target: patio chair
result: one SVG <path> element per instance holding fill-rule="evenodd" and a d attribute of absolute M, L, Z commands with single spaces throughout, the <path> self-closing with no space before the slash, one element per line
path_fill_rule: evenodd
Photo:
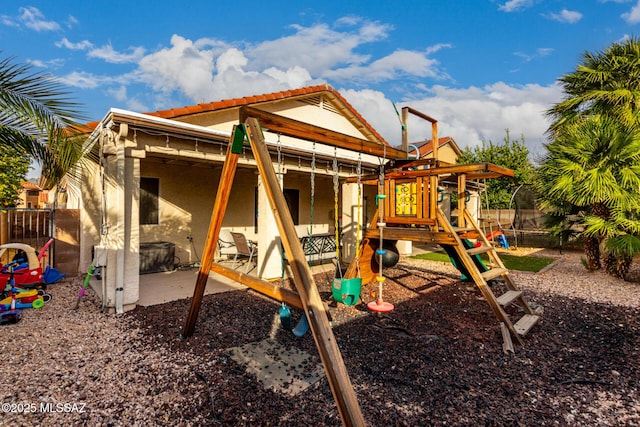
<path fill-rule="evenodd" d="M 217 244 L 218 248 L 218 254 L 220 261 L 225 260 L 230 260 L 235 257 L 236 253 L 237 253 L 235 244 L 231 232 L 227 229 L 221 229 L 219 235 Z"/>
<path fill-rule="evenodd" d="M 257 259 L 257 245 L 253 241 L 246 239 L 244 234 L 235 232 L 231 232 L 235 244 L 236 250 L 236 254 L 234 258 L 234 264 L 232 268 L 235 269 L 237 261 L 239 257 L 249 258 L 246 264 L 247 266 L 245 270 L 246 274 L 249 270 L 249 266 L 255 256 Z"/>

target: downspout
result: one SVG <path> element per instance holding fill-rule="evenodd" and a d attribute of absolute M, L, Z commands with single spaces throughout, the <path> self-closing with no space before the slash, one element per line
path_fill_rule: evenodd
<path fill-rule="evenodd" d="M 99 139 L 99 163 L 101 195 L 100 206 L 100 234 L 99 251 L 106 252 L 106 248 L 105 236 L 108 234 L 108 226 L 106 216 L 106 207 L 105 158 L 106 154 L 104 150 L 105 138 L 109 131 L 112 123 L 109 123 L 106 128 L 101 129 Z M 101 299 L 102 303 L 101 307 L 101 311 L 104 312 L 106 305 L 106 261 L 106 253 L 103 253 L 100 257 L 94 254 L 94 259 L 99 258 L 102 262 L 98 262 L 92 261 L 95 267 L 99 267 L 101 272 L 100 276 L 101 286 Z"/>
<path fill-rule="evenodd" d="M 126 232 L 125 221 L 125 205 L 126 201 L 125 190 L 125 139 L 128 133 L 128 125 L 121 122 L 117 138 L 116 147 L 117 152 L 116 167 L 116 185 L 118 189 L 117 214 L 117 226 L 118 232 L 117 241 L 116 264 L 116 276 L 115 305 L 116 313 L 120 314 L 124 313 L 123 303 L 124 299 L 125 259 L 125 236 Z"/>
<path fill-rule="evenodd" d="M 103 249 L 105 244 L 104 237 L 107 233 L 106 212 L 106 200 L 104 184 L 104 170 L 105 166 L 104 161 L 104 136 L 107 129 L 100 128 L 100 141 L 98 147 L 98 158 L 100 162 L 98 165 L 100 173 L 100 242 L 98 246 Z M 100 289 L 102 305 L 100 311 L 104 312 L 105 304 L 107 297 L 105 271 L 103 270 L 104 266 L 100 265 Z M 90 261 L 95 265 L 94 260 Z M 96 258 L 96 254 L 93 254 L 94 258 Z M 99 126 L 102 127 L 102 122 Z"/>

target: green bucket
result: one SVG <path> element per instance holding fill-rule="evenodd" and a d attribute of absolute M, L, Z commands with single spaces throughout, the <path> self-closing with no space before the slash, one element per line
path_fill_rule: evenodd
<path fill-rule="evenodd" d="M 340 279 L 337 278 L 332 280 L 332 294 L 335 301 L 340 302 L 348 306 L 354 305 L 359 301 L 362 284 L 362 278 Z"/>

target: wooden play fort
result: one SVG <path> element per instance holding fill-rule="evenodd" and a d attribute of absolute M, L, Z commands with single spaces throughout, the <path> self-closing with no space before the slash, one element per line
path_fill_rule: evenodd
<path fill-rule="evenodd" d="M 193 334 L 209 272 L 215 272 L 245 285 L 258 292 L 303 311 L 312 333 L 331 389 L 344 425 L 365 425 L 364 418 L 330 325 L 324 303 L 320 296 L 278 180 L 262 130 L 266 128 L 272 132 L 376 156 L 384 160 L 380 173 L 375 176 L 358 177 L 358 183 L 378 186 L 377 212 L 363 235 L 355 257 L 345 274 L 345 278 L 361 277 L 363 283 L 377 282 L 381 288 L 377 301 L 369 303 L 369 308 L 375 311 L 390 311 L 394 307 L 382 299 L 384 281 L 382 257 L 385 253 L 384 242 L 402 240 L 434 243 L 443 247 L 461 273 L 476 284 L 498 320 L 502 333 L 505 351 L 513 351 L 512 337 L 522 344 L 522 337 L 539 321 L 539 316 L 516 286 L 491 242 L 487 239 L 466 207 L 466 180 L 512 177 L 514 171 L 489 163 L 462 165 L 447 164 L 438 160 L 438 143 L 433 143 L 433 158 L 419 159 L 413 154 L 408 142 L 406 123 L 410 113 L 432 124 L 432 141 L 438 141 L 436 120 L 410 108 L 402 109 L 403 140 L 402 149 L 396 149 L 248 107 L 243 107 L 240 112 L 240 125 L 235 127 L 229 143 L 202 257 L 202 262 L 182 336 L 186 338 Z M 237 271 L 213 262 L 216 244 L 228 203 L 237 166 L 245 141 L 250 145 L 280 234 L 282 244 L 293 275 L 295 291 Z M 454 226 L 439 207 L 442 190 L 439 184 L 445 180 L 457 180 L 458 215 Z M 512 319 L 504 309 L 512 304 L 520 318 Z M 470 233 L 478 237 L 475 246 L 466 237 Z M 487 255 L 490 262 L 482 261 L 480 254 Z"/>

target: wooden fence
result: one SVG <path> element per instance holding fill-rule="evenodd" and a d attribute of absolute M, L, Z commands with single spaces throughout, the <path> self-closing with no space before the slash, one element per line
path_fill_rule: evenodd
<path fill-rule="evenodd" d="M 11 243 L 22 243 L 30 245 L 38 252 L 52 236 L 56 239 L 44 261 L 45 264 L 58 268 L 62 272 L 69 274 L 77 274 L 78 270 L 79 248 L 79 210 L 59 209 L 55 210 L 47 209 L 12 208 L 0 211 L 0 244 Z"/>

